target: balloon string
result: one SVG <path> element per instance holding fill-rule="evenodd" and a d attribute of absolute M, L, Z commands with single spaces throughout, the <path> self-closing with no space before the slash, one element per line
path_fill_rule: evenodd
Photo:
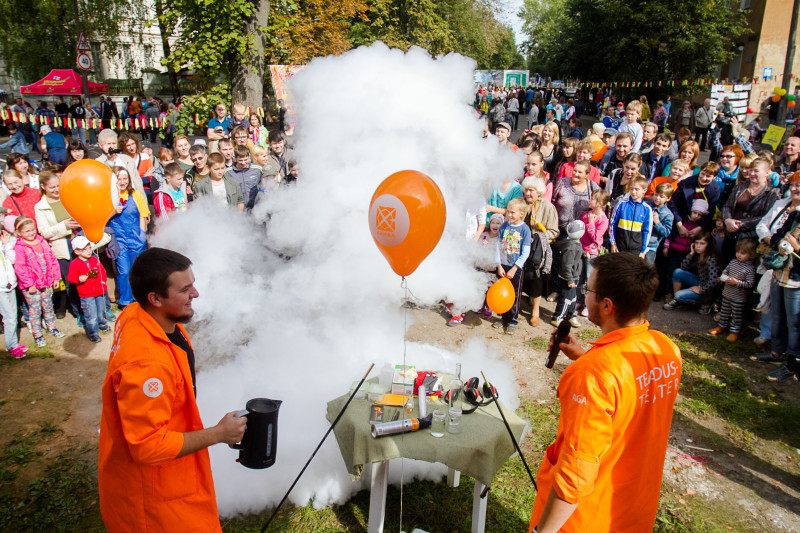
<path fill-rule="evenodd" d="M 405 277 L 402 277 L 401 286 L 405 292 L 404 305 L 403 303 L 404 313 L 403 346 L 403 365 L 404 373 L 407 368 L 406 364 L 407 346 L 407 324 L 408 306 L 407 304 L 410 291 L 409 292 L 407 281 Z M 403 505 L 404 467 L 404 459 L 401 457 L 401 471 L 400 494 L 400 507 L 399 532 L 402 533 Z M 403 412 L 403 417 L 405 420 L 407 412 L 404 405 Z M 409 400 L 413 403 L 413 385 L 412 390 Z M 401 433 L 401 444 L 404 439 L 405 433 Z M 403 379 L 403 383 L 405 383 L 405 376 Z"/>

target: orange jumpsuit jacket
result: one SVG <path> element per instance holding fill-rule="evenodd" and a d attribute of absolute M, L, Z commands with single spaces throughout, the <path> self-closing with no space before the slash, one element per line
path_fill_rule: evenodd
<path fill-rule="evenodd" d="M 589 351 L 568 366 L 559 381 L 558 390 L 561 412 L 556 440 L 548 449 L 537 476 L 538 487 L 529 530 L 538 524 L 552 487 L 562 500 L 579 505 L 560 531 L 567 532 L 592 532 L 637 533 L 652 531 L 657 512 L 663 467 L 674 404 L 680 382 L 682 365 L 680 349 L 661 332 L 649 330 L 649 322 L 640 325 L 616 330 L 601 337 Z"/>
<path fill-rule="evenodd" d="M 135 302 L 126 307 L 116 323 L 114 339 L 107 372 L 102 388 L 103 405 L 100 430 L 98 475 L 101 511 L 104 522 L 110 533 L 140 533 L 185 531 L 221 532 L 208 453 L 206 449 L 175 459 L 183 445 L 183 433 L 204 429 L 195 400 L 191 375 L 186 352 L 170 342 L 161 326 Z M 186 331 L 178 324 L 179 329 L 188 341 Z"/>

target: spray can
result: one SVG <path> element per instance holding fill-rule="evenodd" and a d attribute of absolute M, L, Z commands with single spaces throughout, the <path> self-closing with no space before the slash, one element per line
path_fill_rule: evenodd
<path fill-rule="evenodd" d="M 373 438 L 377 438 L 383 436 L 416 431 L 422 428 L 429 427 L 431 422 L 431 416 L 424 418 L 411 418 L 402 420 L 372 424 L 371 433 Z"/>
<path fill-rule="evenodd" d="M 427 391 L 425 385 L 420 385 L 418 388 L 418 395 L 419 415 L 421 419 L 427 417 L 427 407 L 426 403 L 427 397 Z"/>

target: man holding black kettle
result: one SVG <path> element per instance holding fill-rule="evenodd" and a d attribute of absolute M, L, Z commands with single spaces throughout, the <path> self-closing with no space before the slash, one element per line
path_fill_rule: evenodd
<path fill-rule="evenodd" d="M 189 322 L 193 315 L 192 300 L 198 296 L 189 259 L 179 253 L 160 248 L 151 248 L 138 256 L 130 270 L 130 284 L 136 302 L 126 307 L 117 320 L 108 368 L 102 389 L 103 406 L 100 432 L 98 473 L 101 514 L 110 533 L 127 532 L 188 531 L 221 532 L 207 447 L 219 443 L 233 444 L 242 440 L 247 420 L 230 411 L 215 427 L 203 428 L 196 401 L 194 353 L 186 331 L 181 324 Z"/>

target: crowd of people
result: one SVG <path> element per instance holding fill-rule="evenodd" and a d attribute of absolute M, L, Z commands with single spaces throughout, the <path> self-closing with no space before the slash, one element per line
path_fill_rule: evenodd
<path fill-rule="evenodd" d="M 772 350 L 753 355 L 752 360 L 781 365 L 767 377 L 779 382 L 800 374 L 800 222 L 800 136 L 788 136 L 779 154 L 756 141 L 757 136 L 742 126 L 726 101 L 711 109 L 709 99 L 695 111 L 687 100 L 673 113 L 660 100 L 652 113 L 644 96 L 624 104 L 604 96 L 595 123 L 584 133 L 580 121 L 583 104 L 572 98 L 549 91 L 486 87 L 476 91 L 475 108 L 485 121 L 484 136 L 526 156 L 518 180 L 506 182 L 492 193 L 482 211 L 473 214 L 480 223 L 484 242 L 496 245 L 497 276 L 509 278 L 517 292 L 517 302 L 494 326 L 512 334 L 518 325 L 520 294 L 527 294 L 531 305 L 530 324 L 539 325 L 541 297 L 558 303 L 550 321 L 555 326 L 565 319 L 580 328 L 580 316 L 588 316 L 585 292 L 593 258 L 606 253 L 633 253 L 656 265 L 662 280 L 655 297 L 666 310 L 693 309 L 704 315 L 713 314 L 718 325 L 708 332 L 737 343 L 747 323 L 757 324 L 760 333 L 753 341 Z M 509 139 L 517 129 L 518 114 L 527 114 L 527 126 L 514 145 Z M 451 311 L 450 326 L 462 323 L 464 312 Z M 707 151 L 709 160 L 700 164 L 700 153 Z M 485 307 L 481 311 L 487 319 L 492 313 Z"/>
<path fill-rule="evenodd" d="M 8 123 L 12 135 L 5 147 L 11 147 L 0 193 L 3 221 L 0 277 L 6 278 L 0 290 L 0 304 L 7 349 L 16 358 L 24 357 L 27 348 L 19 342 L 18 330 L 24 324 L 30 331 L 37 346 L 47 346 L 46 336 L 63 337 L 55 322 L 71 314 L 92 342 L 101 342 L 100 332 L 111 331 L 107 323 L 115 320 L 107 284 L 108 276 L 115 280 L 117 309 L 121 310 L 135 301 L 128 278 L 134 261 L 147 247 L 147 234 L 156 231 L 157 223 L 187 209 L 190 203 L 205 195 L 221 208 L 250 212 L 268 190 L 294 183 L 300 170 L 282 130 L 267 131 L 256 113 L 246 116 L 244 106 L 235 103 L 230 116 L 224 103 L 218 105 L 205 136 L 190 140 L 186 135 L 176 135 L 156 151 L 142 143 L 153 131 L 117 131 L 106 127 L 96 134 L 96 144 L 102 154 L 95 159 L 110 168 L 119 196 L 116 213 L 107 223 L 103 238 L 97 243 L 89 242 L 78 223 L 66 211 L 60 200 L 59 181 L 68 165 L 89 157 L 87 145 L 75 127 L 65 135 L 44 124 L 38 128 L 38 138 L 29 139 L 22 124 Z M 132 98 L 124 113 L 136 117 L 142 102 Z M 40 172 L 28 154 L 38 148 L 44 155 Z M 146 109 L 165 109 L 154 98 Z"/>

